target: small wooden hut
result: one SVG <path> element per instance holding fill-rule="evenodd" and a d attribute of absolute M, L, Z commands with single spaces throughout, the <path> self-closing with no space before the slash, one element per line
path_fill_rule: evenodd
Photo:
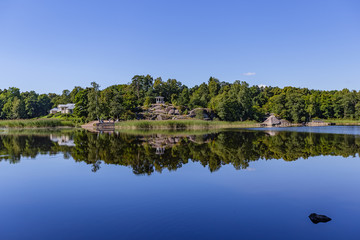
<path fill-rule="evenodd" d="M 276 126 L 281 124 L 281 120 L 279 120 L 275 115 L 271 115 L 260 125 L 265 126 Z"/>

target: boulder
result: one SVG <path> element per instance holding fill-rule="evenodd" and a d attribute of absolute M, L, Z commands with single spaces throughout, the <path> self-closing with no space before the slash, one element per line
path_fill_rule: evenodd
<path fill-rule="evenodd" d="M 165 114 L 167 113 L 163 110 L 155 110 L 154 113 L 157 114 Z"/>
<path fill-rule="evenodd" d="M 280 121 L 280 125 L 283 126 L 289 126 L 292 124 L 290 122 L 284 119 L 281 119 Z"/>
<path fill-rule="evenodd" d="M 174 115 L 175 111 L 174 109 L 170 109 L 168 112 L 168 114 L 173 115 Z"/>
<path fill-rule="evenodd" d="M 309 216 L 310 220 L 315 224 L 320 223 L 318 222 L 323 222 L 325 223 L 331 221 L 332 219 L 324 215 L 319 215 L 315 213 L 311 213 Z"/>
<path fill-rule="evenodd" d="M 156 120 L 181 119 L 186 119 L 189 117 L 181 115 L 180 111 L 173 105 L 171 104 L 153 104 L 148 108 L 144 107 L 142 108 L 142 112 L 138 113 L 137 119 Z M 194 117 L 196 116 L 196 112 L 194 110 Z"/>
<path fill-rule="evenodd" d="M 173 120 L 174 119 L 187 119 L 187 117 L 182 115 L 177 115 L 179 116 L 174 116 Z"/>

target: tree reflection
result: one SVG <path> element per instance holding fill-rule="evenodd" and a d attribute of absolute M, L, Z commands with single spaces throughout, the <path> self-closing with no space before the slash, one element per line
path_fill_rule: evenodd
<path fill-rule="evenodd" d="M 349 157 L 360 153 L 360 137 L 353 135 L 304 133 L 298 132 L 282 132 L 270 133 L 263 131 L 242 131 L 224 132 L 196 135 L 181 135 L 181 136 L 161 134 L 135 135 L 121 133 L 111 134 L 98 134 L 85 131 L 78 131 L 64 134 L 60 133 L 50 135 L 0 135 L 0 159 L 14 163 L 20 162 L 21 157 L 35 158 L 39 154 L 46 154 L 51 155 L 62 153 L 65 158 L 72 158 L 78 162 L 84 162 L 92 166 L 92 172 L 99 171 L 101 162 L 108 164 L 126 166 L 130 167 L 134 174 L 145 174 L 149 175 L 156 171 L 161 173 L 164 168 L 170 171 L 180 168 L 189 161 L 198 162 L 203 166 L 208 168 L 211 172 L 216 171 L 223 165 L 231 164 L 236 169 L 245 169 L 249 166 L 249 162 L 261 159 L 282 159 L 286 161 L 292 161 L 302 158 L 308 158 L 312 156 L 329 155 Z"/>

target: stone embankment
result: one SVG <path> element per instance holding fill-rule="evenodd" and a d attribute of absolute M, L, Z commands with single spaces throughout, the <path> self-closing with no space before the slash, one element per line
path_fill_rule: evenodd
<path fill-rule="evenodd" d="M 92 129 L 90 130 L 94 129 L 95 124 L 99 122 L 97 121 L 93 121 L 89 122 L 83 125 L 81 125 L 82 128 L 87 129 Z"/>
<path fill-rule="evenodd" d="M 100 132 L 98 131 L 110 132 L 115 130 L 115 123 L 113 122 L 105 122 L 101 123 L 98 121 L 92 121 L 90 122 L 85 124 L 81 126 L 84 129 L 89 130 L 87 131 Z"/>

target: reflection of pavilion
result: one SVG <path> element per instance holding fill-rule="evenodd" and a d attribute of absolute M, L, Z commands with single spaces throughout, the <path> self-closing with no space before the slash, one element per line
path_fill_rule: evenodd
<path fill-rule="evenodd" d="M 179 143 L 182 137 L 178 137 L 170 136 L 159 134 L 155 134 L 150 137 L 145 137 L 141 139 L 143 142 L 143 144 L 147 144 L 151 146 L 155 151 L 156 155 L 162 155 L 165 153 L 165 149 L 167 148 L 171 148 L 175 145 Z"/>
<path fill-rule="evenodd" d="M 50 134 L 50 140 L 54 142 L 58 143 L 59 146 L 65 146 L 74 147 L 75 145 L 74 140 L 71 139 L 70 136 L 66 135 L 57 136 L 52 134 Z"/>
<path fill-rule="evenodd" d="M 187 141 L 190 141 L 199 144 L 205 143 L 209 141 L 208 136 L 204 139 L 203 136 L 197 138 L 196 135 L 179 136 L 175 136 L 159 134 L 154 134 L 149 137 L 144 137 L 140 138 L 143 143 L 143 144 L 150 145 L 154 150 L 155 148 L 155 152 L 157 155 L 161 155 L 165 154 L 165 149 L 168 148 L 172 148 L 176 145 L 179 145 L 182 139 L 187 139 Z"/>
<path fill-rule="evenodd" d="M 156 154 L 159 155 L 163 155 L 165 152 L 165 147 L 157 147 L 156 150 Z"/>

